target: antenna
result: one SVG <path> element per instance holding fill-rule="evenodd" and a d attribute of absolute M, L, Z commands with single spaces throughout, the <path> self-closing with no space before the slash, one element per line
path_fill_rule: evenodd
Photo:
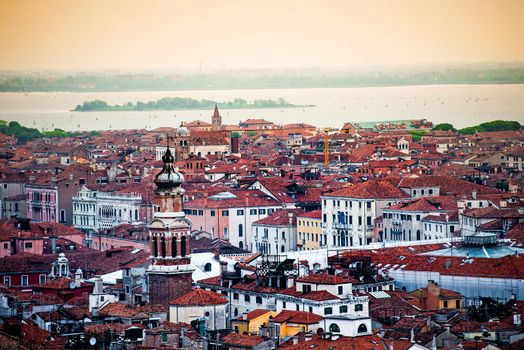
<path fill-rule="evenodd" d="M 170 133 L 166 132 L 167 147 L 168 149 L 169 147 L 169 134 Z"/>

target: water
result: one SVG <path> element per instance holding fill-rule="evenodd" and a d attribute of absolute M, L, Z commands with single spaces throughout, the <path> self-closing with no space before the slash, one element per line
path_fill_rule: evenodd
<path fill-rule="evenodd" d="M 182 121 L 201 120 L 211 122 L 212 110 L 121 112 L 70 112 L 79 104 L 88 100 L 100 99 L 112 104 L 141 101 L 145 102 L 165 97 L 185 97 L 225 101 L 241 98 L 251 101 L 255 99 L 276 99 L 281 97 L 296 105 L 315 105 L 315 107 L 282 109 L 238 109 L 221 111 L 223 124 L 235 124 L 248 118 L 263 118 L 278 124 L 303 122 L 317 126 L 341 127 L 346 121 L 375 121 L 426 118 L 434 123 L 451 122 L 457 127 L 469 126 L 497 119 L 524 121 L 524 84 L 509 85 L 448 85 L 348 88 L 276 89 L 244 90 L 165 91 L 73 93 L 0 93 L 0 119 L 19 122 L 23 125 L 43 129 L 59 128 L 72 131 L 145 128 L 150 129 L 163 126 L 178 127 Z"/>

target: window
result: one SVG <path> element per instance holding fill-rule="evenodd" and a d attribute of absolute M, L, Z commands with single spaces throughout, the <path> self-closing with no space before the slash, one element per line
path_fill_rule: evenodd
<path fill-rule="evenodd" d="M 229 211 L 227 210 L 223 210 L 222 213 L 223 218 L 224 217 L 229 216 Z"/>
<path fill-rule="evenodd" d="M 358 333 L 367 333 L 367 326 L 365 324 L 361 324 L 358 328 Z"/>
<path fill-rule="evenodd" d="M 257 209 L 250 209 L 250 215 L 256 215 L 257 213 Z"/>
<path fill-rule="evenodd" d="M 233 293 L 233 299 L 235 300 L 239 300 L 239 294 L 237 293 Z"/>
<path fill-rule="evenodd" d="M 305 293 L 310 293 L 311 291 L 311 285 L 307 284 L 304 284 L 302 287 L 302 292 Z"/>
<path fill-rule="evenodd" d="M 32 249 L 33 245 L 32 247 L 32 242 L 25 242 L 24 246 L 26 250 L 27 249 Z"/>
<path fill-rule="evenodd" d="M 198 210 L 198 214 L 199 216 L 203 216 L 204 215 L 204 211 L 202 210 Z"/>
<path fill-rule="evenodd" d="M 343 286 L 338 286 L 338 294 L 341 295 L 343 294 Z"/>
<path fill-rule="evenodd" d="M 204 271 L 207 272 L 211 272 L 212 268 L 212 267 L 211 263 L 206 263 L 204 267 Z"/>
<path fill-rule="evenodd" d="M 39 277 L 39 283 L 42 284 L 46 282 L 46 275 L 44 274 L 40 274 Z"/>
<path fill-rule="evenodd" d="M 368 209 L 371 209 L 371 202 L 367 202 L 366 206 L 367 206 Z"/>
<path fill-rule="evenodd" d="M 215 211 L 213 210 L 210 211 L 210 216 L 214 217 L 215 215 Z"/>
<path fill-rule="evenodd" d="M 9 276 L 4 276 L 3 280 L 3 284 L 7 286 L 8 287 L 12 286 L 11 285 L 11 277 Z"/>
<path fill-rule="evenodd" d="M 162 333 L 161 340 L 163 344 L 167 343 L 168 341 L 168 334 L 166 333 Z"/>
<path fill-rule="evenodd" d="M 28 275 L 22 275 L 21 282 L 22 286 L 27 286 L 29 284 L 28 281 Z"/>
<path fill-rule="evenodd" d="M 287 305 L 285 301 L 282 301 L 282 308 L 285 309 L 286 309 Z"/>
<path fill-rule="evenodd" d="M 444 308 L 448 308 L 448 301 L 446 300 L 444 300 L 443 303 Z"/>
<path fill-rule="evenodd" d="M 9 245 L 9 243 L 4 243 L 4 249 L 8 249 Z"/>
<path fill-rule="evenodd" d="M 246 302 L 250 302 L 250 296 L 249 295 L 245 295 L 244 297 L 244 301 Z"/>
<path fill-rule="evenodd" d="M 237 216 L 243 216 L 244 214 L 244 210 L 240 209 L 241 210 L 237 210 Z"/>
<path fill-rule="evenodd" d="M 455 307 L 456 309 L 460 309 L 460 300 L 456 300 L 456 304 Z"/>
<path fill-rule="evenodd" d="M 329 332 L 336 333 L 340 333 L 340 329 L 338 325 L 334 323 L 329 326 Z"/>
<path fill-rule="evenodd" d="M 265 214 L 266 214 L 266 209 L 259 209 L 259 214 L 262 214 L 260 215 Z"/>
<path fill-rule="evenodd" d="M 355 310 L 356 312 L 361 311 L 363 311 L 363 304 L 356 304 L 355 306 Z"/>
<path fill-rule="evenodd" d="M 256 298 L 256 303 L 258 304 L 262 304 L 262 297 L 258 296 Z"/>
<path fill-rule="evenodd" d="M 324 308 L 324 315 L 331 315 L 333 312 L 332 307 L 328 307 Z"/>
<path fill-rule="evenodd" d="M 240 224 L 238 226 L 238 233 L 239 237 L 243 237 L 243 226 L 244 225 Z"/>

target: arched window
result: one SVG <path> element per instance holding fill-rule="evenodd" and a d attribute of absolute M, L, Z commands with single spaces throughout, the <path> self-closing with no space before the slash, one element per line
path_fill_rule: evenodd
<path fill-rule="evenodd" d="M 256 303 L 258 304 L 262 304 L 262 297 L 258 296 L 256 298 Z"/>
<path fill-rule="evenodd" d="M 172 257 L 176 257 L 177 255 L 177 242 L 176 237 L 172 237 L 171 242 L 171 255 Z"/>
<path fill-rule="evenodd" d="M 162 237 L 161 240 L 161 256 L 165 258 L 166 256 L 166 242 L 165 237 Z"/>
<path fill-rule="evenodd" d="M 158 244 L 157 237 L 153 237 L 153 251 L 154 249 L 153 253 L 154 257 L 157 257 L 158 255 L 158 247 L 157 242 Z"/>
<path fill-rule="evenodd" d="M 181 239 L 181 256 L 184 257 L 185 257 L 187 253 L 186 240 L 187 240 L 186 236 L 183 236 Z"/>
<path fill-rule="evenodd" d="M 367 326 L 365 324 L 361 324 L 358 328 L 358 333 L 367 333 Z"/>
<path fill-rule="evenodd" d="M 283 244 L 281 247 L 281 252 L 284 253 L 285 251 L 285 247 Z"/>
<path fill-rule="evenodd" d="M 138 221 L 138 209 L 135 209 L 135 221 Z"/>
<path fill-rule="evenodd" d="M 421 234 L 420 230 L 417 230 L 416 233 L 416 239 L 419 240 L 421 239 Z"/>
<path fill-rule="evenodd" d="M 62 222 L 62 223 L 66 221 L 66 214 L 64 209 L 60 210 L 60 222 Z"/>
<path fill-rule="evenodd" d="M 235 317 L 238 316 L 238 308 L 235 308 L 234 311 L 234 315 Z"/>
<path fill-rule="evenodd" d="M 228 232 L 227 227 L 224 227 L 223 231 L 224 233 L 224 239 L 228 239 Z"/>
<path fill-rule="evenodd" d="M 282 231 L 281 234 L 281 238 L 284 239 L 285 239 L 285 231 Z"/>
<path fill-rule="evenodd" d="M 244 245 L 242 241 L 240 241 L 239 244 L 239 248 L 243 249 L 244 247 Z"/>
<path fill-rule="evenodd" d="M 329 332 L 336 333 L 340 333 L 340 329 L 338 325 L 334 323 L 333 323 L 331 324 L 330 324 L 329 328 Z"/>
<path fill-rule="evenodd" d="M 212 267 L 211 263 L 206 263 L 204 267 L 204 271 L 207 272 L 211 272 L 212 268 Z"/>

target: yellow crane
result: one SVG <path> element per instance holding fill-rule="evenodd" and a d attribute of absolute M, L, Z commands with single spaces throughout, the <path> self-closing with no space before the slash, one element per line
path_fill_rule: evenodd
<path fill-rule="evenodd" d="M 328 128 L 323 128 L 324 136 L 324 169 L 327 169 L 329 166 L 329 136 L 328 132 L 331 130 Z"/>

